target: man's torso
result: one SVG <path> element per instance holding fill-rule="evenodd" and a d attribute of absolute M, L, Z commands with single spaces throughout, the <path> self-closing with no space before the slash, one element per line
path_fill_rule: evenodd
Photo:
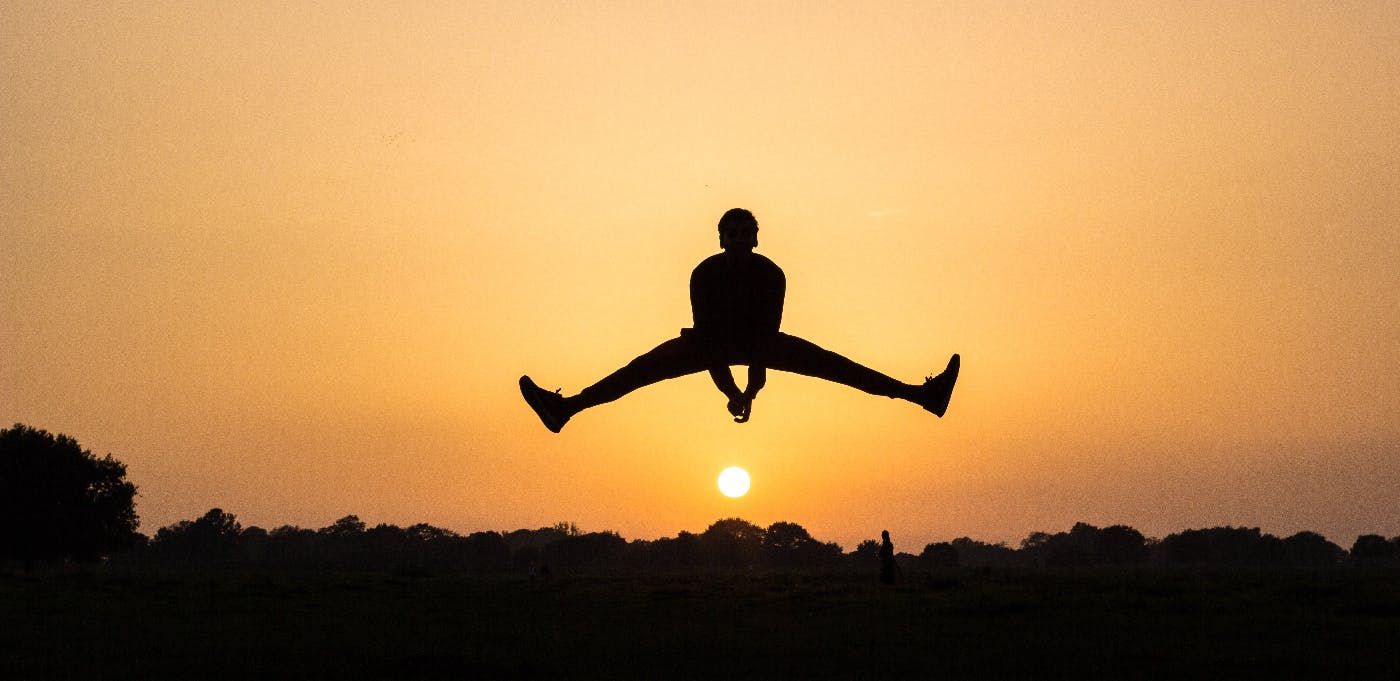
<path fill-rule="evenodd" d="M 785 290 L 785 277 L 780 267 L 764 256 L 749 252 L 745 253 L 719 253 L 704 260 L 695 268 L 691 278 L 691 303 L 696 333 L 727 345 L 748 346 L 777 332 L 780 324 Z"/>

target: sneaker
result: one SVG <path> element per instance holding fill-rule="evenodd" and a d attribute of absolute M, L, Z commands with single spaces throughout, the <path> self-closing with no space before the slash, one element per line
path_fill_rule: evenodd
<path fill-rule="evenodd" d="M 918 402 L 922 407 L 941 418 L 946 413 L 953 389 L 957 379 L 960 367 L 960 358 L 959 354 L 953 354 L 944 371 L 937 376 L 927 378 L 922 387 L 922 393 Z"/>
<path fill-rule="evenodd" d="M 571 416 L 564 403 L 564 398 L 559 391 L 550 392 L 540 388 L 527 376 L 522 376 L 519 380 L 521 392 L 528 405 L 532 408 L 544 424 L 551 432 L 558 433 L 567 422 Z"/>

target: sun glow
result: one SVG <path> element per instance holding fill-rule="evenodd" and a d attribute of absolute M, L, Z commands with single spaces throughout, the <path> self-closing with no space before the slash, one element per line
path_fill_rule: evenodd
<path fill-rule="evenodd" d="M 1160 535 L 1215 524 L 1246 525 L 1279 535 L 1309 529 L 1343 544 L 1362 534 L 1400 535 L 1400 307 L 1400 191 L 1399 2 L 1242 3 L 892 1 L 866 12 L 846 3 L 807 3 L 797 22 L 786 3 L 611 2 L 303 3 L 0 3 L 0 244 L 0 428 L 20 423 L 64 434 L 127 465 L 146 534 L 217 505 L 246 525 L 315 527 L 353 512 L 371 524 L 427 524 L 461 533 L 527 528 L 561 518 L 626 537 L 659 537 L 725 517 L 794 521 L 849 550 L 883 528 L 905 549 L 950 536 L 1005 543 L 1097 519 Z M 572 396 L 693 323 L 688 277 L 718 247 L 717 219 L 732 207 L 752 209 L 760 225 L 758 250 L 786 272 L 783 330 L 901 381 L 919 382 L 958 352 L 967 363 L 946 417 L 833 382 L 771 368 L 749 424 L 734 424 L 707 373 L 664 381 L 575 416 L 558 435 L 546 429 L 515 388 L 522 373 Z M 715 499 L 703 475 L 736 459 L 759 468 L 760 496 Z"/>
<path fill-rule="evenodd" d="M 722 471 L 718 479 L 718 487 L 723 494 L 732 498 L 737 498 L 746 494 L 750 487 L 750 476 L 742 467 L 730 467 Z"/>

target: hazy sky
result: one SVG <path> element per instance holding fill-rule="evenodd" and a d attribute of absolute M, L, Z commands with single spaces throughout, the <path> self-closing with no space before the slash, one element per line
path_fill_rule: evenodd
<path fill-rule="evenodd" d="M 1154 537 L 1197 526 L 1244 525 L 1283 535 L 1311 528 L 1348 547 L 1358 533 L 1400 534 L 1400 9 L 1397 2 L 552 3 L 3 3 L 0 11 L 0 419 L 65 433 L 128 464 L 145 533 L 220 506 L 247 525 L 320 527 L 352 512 L 371 524 L 429 522 L 462 532 L 538 527 L 564 520 L 641 539 L 699 530 L 721 517 L 794 522 L 847 548 L 888 528 L 901 551 L 960 536 L 1015 542 L 1032 531 L 1127 523 Z M 732 206 L 751 208 L 761 222 L 760 249 L 788 273 L 785 330 L 911 382 L 961 353 L 964 370 L 947 417 L 805 377 L 773 373 L 748 425 L 734 425 L 706 376 L 678 378 L 581 415 L 556 436 L 519 399 L 519 375 L 571 394 L 689 325 L 688 272 L 717 248 L 715 221 Z M 720 495 L 714 479 L 728 465 L 748 468 L 754 487 L 738 501 Z"/>

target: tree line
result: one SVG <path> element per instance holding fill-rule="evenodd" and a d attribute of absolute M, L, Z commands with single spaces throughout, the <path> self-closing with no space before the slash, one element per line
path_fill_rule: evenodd
<path fill-rule="evenodd" d="M 242 527 L 234 515 L 216 508 L 198 518 L 162 528 L 148 541 L 132 547 L 122 560 L 154 565 L 244 567 L 295 569 L 508 573 L 544 568 L 558 572 L 746 570 L 750 569 L 868 571 L 878 564 L 879 543 L 872 538 L 846 553 L 837 543 L 818 540 L 799 524 L 781 521 L 764 527 L 739 518 L 720 519 L 698 534 L 684 531 L 671 538 L 627 540 L 615 532 L 582 532 L 571 522 L 533 530 L 475 532 L 465 535 L 422 523 L 406 527 L 382 523 L 371 527 L 352 514 L 320 529 Z M 1283 539 L 1254 528 L 1226 527 L 1186 530 L 1156 541 L 1123 524 L 1104 528 L 1080 522 L 1064 533 L 1033 532 L 1016 548 L 964 538 L 928 544 L 918 554 L 902 553 L 896 557 L 904 570 L 991 566 L 1007 567 L 1184 566 L 1322 568 L 1361 565 L 1400 565 L 1400 536 L 1389 540 L 1377 535 L 1362 535 L 1348 551 L 1313 532 L 1300 532 Z"/>
<path fill-rule="evenodd" d="M 320 529 L 244 527 L 232 513 L 216 508 L 195 519 L 176 522 L 148 537 L 138 532 L 134 502 L 136 487 L 125 479 L 125 466 L 108 455 L 98 459 L 71 438 L 19 425 L 0 432 L 0 561 L 39 562 L 108 562 L 139 566 L 310 570 L 451 571 L 487 574 L 520 572 L 636 570 L 659 571 L 786 569 L 869 571 L 879 564 L 879 543 L 871 538 L 847 553 L 837 543 L 820 541 L 799 524 L 781 521 L 764 527 L 739 518 L 719 519 L 701 533 L 685 532 L 654 540 L 628 540 L 613 532 L 583 532 L 571 522 L 533 530 L 475 532 L 465 535 L 426 524 L 369 526 L 352 514 Z M 1102 528 L 1080 522 L 1064 533 L 1033 532 L 1016 547 L 964 538 L 928 544 L 917 554 L 903 552 L 896 557 L 903 570 L 961 567 L 1062 567 L 1150 565 L 1311 568 L 1350 566 L 1400 566 L 1400 537 L 1363 534 L 1347 550 L 1311 531 L 1280 538 L 1254 528 L 1218 527 L 1183 531 L 1155 540 L 1124 524 Z"/>

